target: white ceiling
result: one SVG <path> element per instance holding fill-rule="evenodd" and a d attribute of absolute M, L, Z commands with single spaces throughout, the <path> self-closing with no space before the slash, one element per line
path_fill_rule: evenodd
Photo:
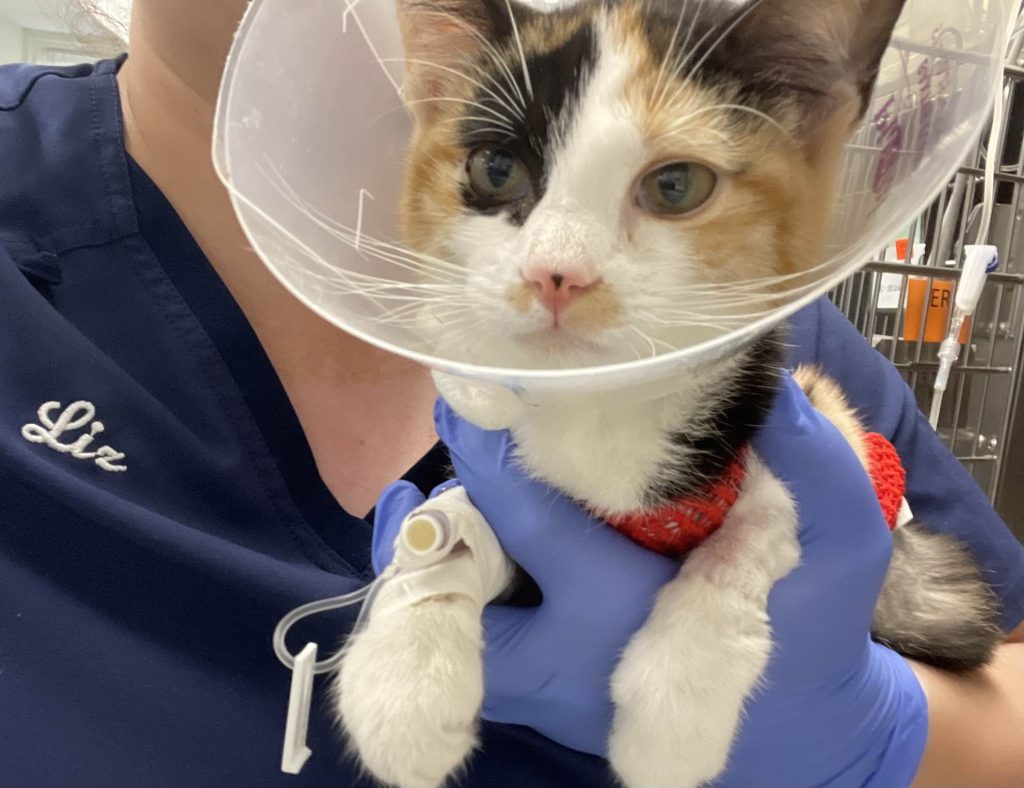
<path fill-rule="evenodd" d="M 52 15 L 41 10 L 41 4 L 32 0 L 0 0 L 0 16 L 23 27 L 37 30 L 58 31 L 67 31 L 67 26 L 56 19 Z"/>
<path fill-rule="evenodd" d="M 72 14 L 81 8 L 76 0 L 0 0 L 0 16 L 23 27 L 30 29 L 57 32 L 69 32 L 69 27 L 66 21 L 61 19 L 59 13 L 61 8 L 70 8 Z M 131 6 L 131 0 L 93 0 L 93 4 L 120 24 L 121 29 L 113 31 L 121 36 L 126 29 Z"/>

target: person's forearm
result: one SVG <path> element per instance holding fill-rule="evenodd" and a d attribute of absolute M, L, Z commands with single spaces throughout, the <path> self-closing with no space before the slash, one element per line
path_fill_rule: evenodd
<path fill-rule="evenodd" d="M 929 731 L 926 750 L 912 788 L 961 788 L 1012 786 L 1016 788 L 1024 784 L 1024 643 L 1002 645 L 989 667 L 970 676 L 959 676 L 916 663 L 910 663 L 928 698 L 929 710 Z"/>

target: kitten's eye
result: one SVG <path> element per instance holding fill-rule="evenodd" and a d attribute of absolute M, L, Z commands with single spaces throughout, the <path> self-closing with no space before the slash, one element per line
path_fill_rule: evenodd
<path fill-rule="evenodd" d="M 668 216 L 680 216 L 690 213 L 705 204 L 713 194 L 717 183 L 717 174 L 707 166 L 691 162 L 676 162 L 653 170 L 642 178 L 638 186 L 637 201 L 641 208 L 653 214 Z"/>
<path fill-rule="evenodd" d="M 480 197 L 497 204 L 509 203 L 523 198 L 528 194 L 530 187 L 529 173 L 526 164 L 514 154 L 500 148 L 482 147 L 472 152 L 467 162 L 467 169 L 471 187 Z"/>

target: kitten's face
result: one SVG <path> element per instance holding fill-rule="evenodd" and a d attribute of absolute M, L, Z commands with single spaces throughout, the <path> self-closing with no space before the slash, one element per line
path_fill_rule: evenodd
<path fill-rule="evenodd" d="M 871 64 L 852 64 L 860 42 L 832 42 L 844 50 L 838 62 L 826 49 L 838 23 L 854 28 L 847 0 L 763 0 L 745 9 L 725 0 L 624 0 L 584 3 L 547 15 L 499 0 L 402 0 L 408 62 L 407 93 L 418 124 L 408 164 L 403 213 L 407 241 L 415 249 L 456 263 L 461 269 L 458 317 L 450 320 L 442 307 L 427 315 L 445 351 L 479 363 L 547 367 L 623 361 L 677 347 L 714 332 L 720 314 L 756 314 L 772 286 L 750 287 L 751 280 L 801 271 L 818 261 L 829 226 L 842 147 L 861 114 L 892 22 L 881 25 L 884 42 L 869 47 Z M 885 6 L 894 23 L 900 0 L 866 0 L 869 6 Z M 789 34 L 779 40 L 784 15 Z"/>

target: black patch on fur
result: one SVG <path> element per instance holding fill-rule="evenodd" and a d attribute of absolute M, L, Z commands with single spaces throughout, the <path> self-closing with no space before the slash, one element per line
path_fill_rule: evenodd
<path fill-rule="evenodd" d="M 783 107 L 801 106 L 807 115 L 825 116 L 832 111 L 840 82 L 854 86 L 860 96 L 862 115 L 874 88 L 880 63 L 905 0 L 869 0 L 861 14 L 877 22 L 862 29 L 859 39 L 850 42 L 851 62 L 838 56 L 836 46 L 821 40 L 813 28 L 819 23 L 811 18 L 806 30 L 797 21 L 809 16 L 807 8 L 814 0 L 750 0 L 742 5 L 711 0 L 698 5 L 699 17 L 687 14 L 678 26 L 679 34 L 675 36 L 682 0 L 645 0 L 645 34 L 654 53 L 675 62 L 686 61 L 677 78 L 684 81 L 690 74 L 703 86 L 723 88 L 734 96 L 732 101 L 776 116 Z M 733 114 L 739 120 L 751 120 L 751 115 L 734 109 Z"/>
<path fill-rule="evenodd" d="M 522 159 L 528 168 L 532 184 L 531 194 L 518 202 L 496 207 L 478 198 L 468 184 L 463 185 L 462 198 L 465 205 L 475 211 L 487 215 L 505 214 L 513 224 L 521 227 L 544 194 L 553 157 L 552 149 L 558 136 L 571 120 L 569 115 L 595 65 L 597 54 L 597 41 L 593 26 L 586 22 L 563 45 L 549 52 L 527 57 L 527 69 L 532 83 L 533 99 L 529 94 L 513 33 L 510 25 L 505 39 L 498 42 L 499 48 L 514 53 L 506 64 L 515 81 L 515 89 L 508 85 L 506 74 L 485 57 L 481 63 L 514 99 L 520 92 L 527 101 L 521 117 L 512 113 L 488 90 L 480 89 L 474 99 L 488 109 L 469 107 L 466 114 L 477 117 L 464 120 L 460 126 L 460 142 L 467 151 L 483 146 L 501 147 Z M 513 131 L 508 133 L 495 129 L 496 123 L 488 119 L 492 111 L 512 124 Z M 490 82 L 484 83 L 504 100 L 506 96 Z M 524 23 L 517 8 L 517 18 L 521 31 Z"/>
<path fill-rule="evenodd" d="M 648 508 L 654 508 L 668 501 L 693 494 L 709 481 L 720 478 L 765 421 L 771 409 L 780 383 L 783 355 L 783 339 L 786 329 L 779 328 L 756 342 L 742 354 L 738 369 L 731 375 L 716 382 L 721 397 L 707 422 L 690 426 L 685 432 L 672 433 L 672 441 L 679 448 L 681 472 L 677 476 L 649 490 L 646 496 Z"/>

